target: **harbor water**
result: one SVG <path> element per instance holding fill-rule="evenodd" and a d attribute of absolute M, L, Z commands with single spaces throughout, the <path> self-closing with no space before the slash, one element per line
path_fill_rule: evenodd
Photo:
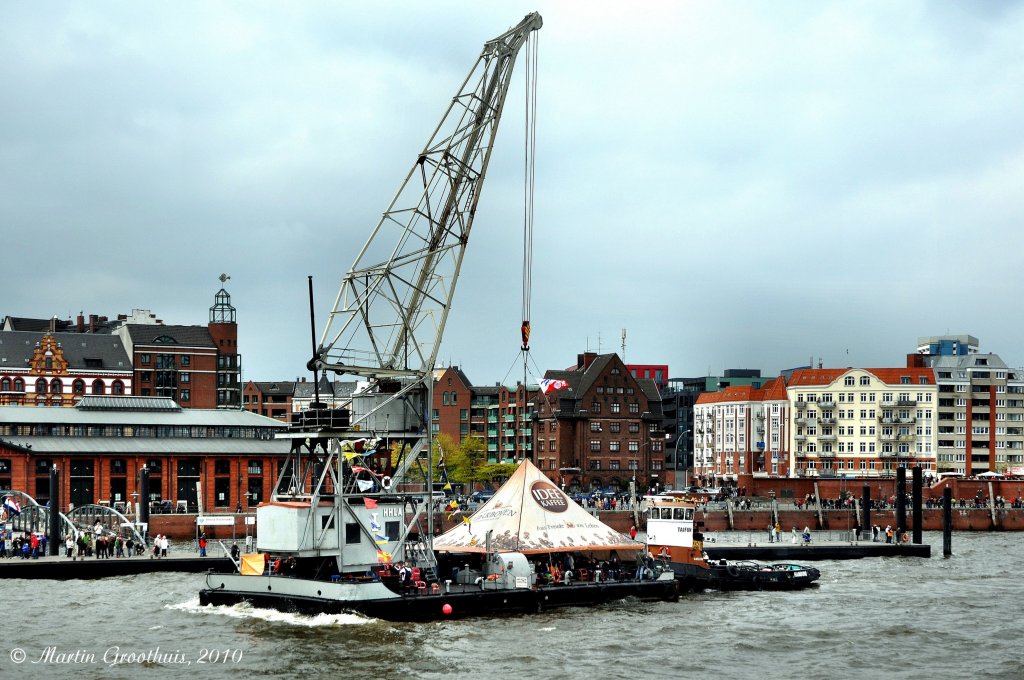
<path fill-rule="evenodd" d="M 528 616 L 447 621 L 425 624 L 395 624 L 349 615 L 306 617 L 244 607 L 199 607 L 197 593 L 203 581 L 202 575 L 167 573 L 84 581 L 3 580 L 0 601 L 7 618 L 0 655 L 0 678 L 183 678 L 287 677 L 292 678 L 692 678 L 1023 678 L 1024 658 L 1016 632 L 1024 555 L 1024 537 L 1016 533 L 956 533 L 953 540 L 954 557 L 943 559 L 940 533 L 924 534 L 933 547 L 933 558 L 880 558 L 816 563 L 823 575 L 818 586 L 800 593 L 750 592 L 685 594 L 678 603 L 619 603 L 595 609 L 564 609 Z"/>

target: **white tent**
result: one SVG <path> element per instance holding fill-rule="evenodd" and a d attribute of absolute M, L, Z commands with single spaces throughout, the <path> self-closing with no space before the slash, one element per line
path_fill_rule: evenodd
<path fill-rule="evenodd" d="M 487 534 L 491 531 L 490 548 L 497 552 L 520 552 L 526 554 L 557 552 L 617 550 L 634 551 L 644 549 L 644 544 L 631 539 L 601 522 L 569 498 L 528 460 L 524 460 L 510 478 L 485 505 L 465 521 L 434 540 L 434 549 L 442 552 L 481 553 L 486 550 Z"/>

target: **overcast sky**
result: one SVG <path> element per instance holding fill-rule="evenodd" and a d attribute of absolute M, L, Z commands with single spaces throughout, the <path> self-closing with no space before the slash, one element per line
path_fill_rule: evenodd
<path fill-rule="evenodd" d="M 532 356 L 540 370 L 567 367 L 584 349 L 619 352 L 624 328 L 628 363 L 669 363 L 671 376 L 717 374 L 729 367 L 760 368 L 767 375 L 820 358 L 825 366 L 899 366 L 923 334 L 970 333 L 1013 366 L 1024 365 L 1024 265 L 1024 7 L 1012 2 L 393 2 L 0 3 L 0 216 L 4 230 L 0 315 L 62 318 L 148 309 L 169 324 L 205 324 L 223 271 L 237 310 L 245 380 L 296 379 L 310 354 L 306 277 L 313 274 L 320 327 L 344 275 L 486 42 L 537 9 L 545 20 L 540 36 Z M 514 80 L 439 358 L 462 367 L 475 384 L 516 381 L 522 284 L 522 80 Z"/>

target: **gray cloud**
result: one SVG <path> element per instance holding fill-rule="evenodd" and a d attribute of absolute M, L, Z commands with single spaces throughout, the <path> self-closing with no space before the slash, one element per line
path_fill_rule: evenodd
<path fill-rule="evenodd" d="M 546 26 L 541 30 L 533 355 L 540 368 L 564 367 L 585 347 L 616 352 L 626 327 L 628 361 L 669 363 L 673 376 L 737 366 L 779 370 L 821 356 L 828 365 L 896 365 L 920 335 L 969 331 L 1011 363 L 1020 363 L 1021 320 L 1012 303 L 1020 287 L 1024 97 L 1020 45 L 1024 16 L 1019 3 L 864 3 L 642 3 L 539 2 Z M 146 307 L 170 323 L 202 323 L 224 270 L 239 314 L 246 379 L 290 378 L 302 373 L 309 349 L 304 277 L 314 274 L 321 324 L 341 278 L 485 41 L 536 7 L 449 2 L 386 5 L 245 3 L 6 5 L 0 8 L 0 173 L 0 217 L 7 235 L 0 314 L 32 316 L 118 313 Z M 520 308 L 521 104 L 514 84 L 440 357 L 462 365 L 476 383 L 515 379 Z"/>

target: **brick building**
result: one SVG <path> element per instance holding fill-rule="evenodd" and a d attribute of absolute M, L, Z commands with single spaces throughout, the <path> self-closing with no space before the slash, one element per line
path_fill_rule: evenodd
<path fill-rule="evenodd" d="M 462 370 L 456 367 L 435 370 L 431 426 L 434 434 L 443 433 L 460 443 L 468 437 L 475 437 L 486 443 L 488 462 L 515 462 L 527 457 L 533 458 L 533 438 L 531 402 L 539 391 L 519 383 L 512 388 L 501 385 L 489 386 L 474 386 Z"/>
<path fill-rule="evenodd" d="M 626 490 L 635 478 L 638 493 L 675 484 L 675 472 L 665 469 L 663 418 L 660 395 L 653 380 L 634 378 L 617 355 L 587 352 L 578 356 L 577 365 L 571 369 L 546 372 L 545 379 L 567 381 L 568 387 L 537 396 L 534 401 L 536 461 L 538 466 L 568 490 L 583 491 L 608 487 Z"/>
<path fill-rule="evenodd" d="M 271 419 L 238 410 L 216 409 L 184 409 L 168 397 L 84 396 L 74 407 L 45 409 L 0 406 L 0 487 L 25 491 L 42 504 L 49 500 L 49 469 L 55 464 L 61 475 L 61 509 L 92 503 L 115 505 L 138 501 L 138 472 L 144 464 L 150 472 L 150 501 L 170 500 L 175 506 L 182 501 L 191 512 L 198 508 L 197 482 L 201 484 L 204 509 L 235 509 L 239 505 L 246 509 L 268 499 L 289 449 L 289 441 L 272 439 L 274 432 L 285 426 Z"/>
<path fill-rule="evenodd" d="M 132 315 L 120 315 L 114 320 L 94 315 L 78 315 L 76 323 L 70 320 L 6 317 L 0 331 L 0 404 L 71 406 L 82 395 L 121 394 L 170 397 L 185 408 L 239 408 L 241 404 L 241 364 L 238 350 L 236 312 L 225 289 L 221 288 L 216 294 L 207 325 L 166 325 L 147 310 L 133 310 Z M 39 357 L 27 355 L 38 345 L 43 350 Z"/>

